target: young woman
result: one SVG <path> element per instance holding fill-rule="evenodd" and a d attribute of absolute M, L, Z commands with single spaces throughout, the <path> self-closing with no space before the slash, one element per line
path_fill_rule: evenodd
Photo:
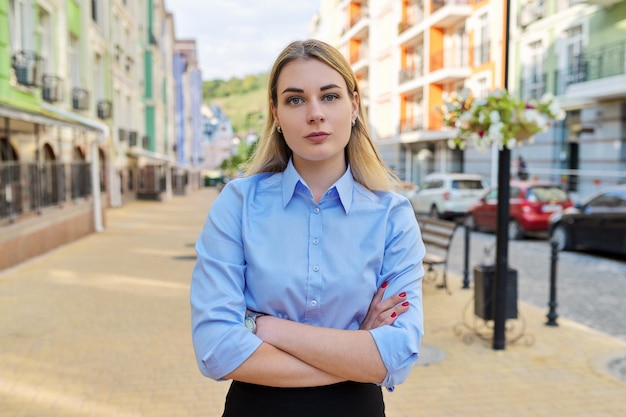
<path fill-rule="evenodd" d="M 423 333 L 422 286 L 424 245 L 409 200 L 391 191 L 395 178 L 381 162 L 370 137 L 355 77 L 345 58 L 332 46 L 317 40 L 292 42 L 279 55 L 270 74 L 268 123 L 244 178 L 229 182 L 215 201 L 196 245 L 198 257 L 192 276 L 191 295 L 193 341 L 200 372 L 216 380 L 232 380 L 223 416 L 301 416 L 338 416 L 381 417 L 385 415 L 381 385 L 391 390 L 406 379 L 417 358 Z"/>

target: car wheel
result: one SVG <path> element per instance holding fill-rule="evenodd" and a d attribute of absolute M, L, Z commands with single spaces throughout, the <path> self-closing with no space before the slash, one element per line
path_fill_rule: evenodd
<path fill-rule="evenodd" d="M 523 238 L 524 236 L 524 231 L 520 225 L 516 220 L 510 220 L 508 227 L 508 236 L 510 240 L 519 240 Z"/>
<path fill-rule="evenodd" d="M 429 217 L 434 219 L 438 219 L 440 218 L 440 214 L 436 206 L 434 205 L 433 205 L 430 210 L 429 213 Z"/>
<path fill-rule="evenodd" d="M 566 228 L 561 224 L 557 224 L 554 228 L 551 235 L 551 240 L 557 241 L 557 249 L 560 251 L 572 250 L 573 246 L 572 239 L 570 234 Z"/>
<path fill-rule="evenodd" d="M 474 231 L 478 230 L 477 226 L 476 225 L 475 220 L 472 214 L 467 214 L 465 218 L 464 224 L 469 227 L 470 230 Z"/>

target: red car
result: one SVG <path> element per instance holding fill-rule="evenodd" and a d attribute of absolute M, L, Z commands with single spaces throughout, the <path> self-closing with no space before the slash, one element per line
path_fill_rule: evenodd
<path fill-rule="evenodd" d="M 567 193 L 560 185 L 548 182 L 528 181 L 510 181 L 510 217 L 508 231 L 509 239 L 519 239 L 531 234 L 541 234 L 547 237 L 550 216 L 556 212 L 560 212 L 574 205 Z M 497 222 L 498 191 L 497 187 L 491 187 L 469 209 L 465 222 L 474 230 L 482 230 L 495 231 Z"/>

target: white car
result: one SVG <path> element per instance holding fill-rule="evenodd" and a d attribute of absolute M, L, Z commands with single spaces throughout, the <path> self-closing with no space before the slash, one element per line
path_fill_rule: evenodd
<path fill-rule="evenodd" d="M 418 191 L 410 198 L 414 211 L 419 214 L 427 214 L 431 217 L 436 218 L 453 218 L 465 215 L 470 207 L 483 193 L 485 186 L 482 176 L 473 174 L 451 173 L 431 173 L 425 177 L 420 186 Z"/>

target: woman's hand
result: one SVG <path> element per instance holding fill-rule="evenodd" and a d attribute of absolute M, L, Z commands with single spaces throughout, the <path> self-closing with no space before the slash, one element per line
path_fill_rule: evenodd
<path fill-rule="evenodd" d="M 393 324 L 399 315 L 405 312 L 409 309 L 409 303 L 406 299 L 406 293 L 404 292 L 394 295 L 383 301 L 381 301 L 388 283 L 385 282 L 378 290 L 371 301 L 367 314 L 360 326 L 360 330 L 369 330 L 383 326 Z"/>

